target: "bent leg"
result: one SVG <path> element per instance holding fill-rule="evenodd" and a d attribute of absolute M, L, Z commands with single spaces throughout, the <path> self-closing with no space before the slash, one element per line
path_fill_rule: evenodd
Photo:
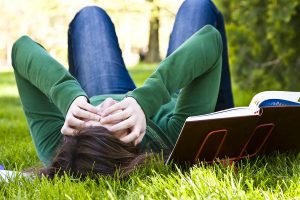
<path fill-rule="evenodd" d="M 222 68 L 220 88 L 216 107 L 215 111 L 221 110 L 233 107 L 233 99 L 231 85 L 229 66 L 228 57 L 228 53 L 227 42 L 224 23 L 223 17 L 219 10 L 216 7 L 211 0 L 185 0 L 181 6 L 176 16 L 176 17 L 172 33 L 171 33 L 168 51 L 167 56 L 177 49 L 181 44 L 193 34 L 204 26 L 208 24 L 213 26 L 220 32 L 222 39 L 223 44 L 222 63 Z"/>
<path fill-rule="evenodd" d="M 113 23 L 105 11 L 99 7 L 93 6 L 83 8 L 70 23 L 68 37 L 69 52 L 68 56 L 69 62 L 69 69 L 72 75 L 76 77 L 80 84 L 90 97 L 95 95 L 106 94 L 122 94 L 134 89 L 135 85 L 129 75 L 124 63 Z"/>

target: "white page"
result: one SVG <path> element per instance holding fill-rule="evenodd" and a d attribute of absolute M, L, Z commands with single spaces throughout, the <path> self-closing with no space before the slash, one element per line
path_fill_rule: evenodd
<path fill-rule="evenodd" d="M 258 115 L 259 113 L 259 108 L 239 107 L 235 107 L 237 108 L 233 108 L 211 113 L 204 115 L 194 116 L 188 117 L 186 121 L 196 121 L 203 120 L 216 119 L 225 118 L 236 117 L 247 116 Z"/>
<path fill-rule="evenodd" d="M 0 170 L 0 181 L 10 182 L 8 181 L 11 180 L 17 177 L 24 176 L 24 177 L 28 177 L 29 175 L 28 173 L 24 173 L 16 171 L 4 170 Z"/>

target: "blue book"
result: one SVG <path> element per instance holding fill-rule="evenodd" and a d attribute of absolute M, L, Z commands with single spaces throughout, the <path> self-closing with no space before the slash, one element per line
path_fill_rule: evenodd
<path fill-rule="evenodd" d="M 300 106 L 300 103 L 298 102 L 290 101 L 282 99 L 269 99 L 262 101 L 259 105 L 259 107 L 263 107 L 284 106 Z"/>
<path fill-rule="evenodd" d="M 252 100 L 249 106 L 250 107 L 264 107 L 283 106 L 299 106 L 300 104 L 299 100 L 300 96 L 300 92 L 282 91 L 264 91 L 266 92 L 261 92 L 255 95 Z"/>

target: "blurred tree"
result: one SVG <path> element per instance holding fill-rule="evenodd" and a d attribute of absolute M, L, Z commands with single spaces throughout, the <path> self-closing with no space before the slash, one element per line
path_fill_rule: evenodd
<path fill-rule="evenodd" d="M 67 35 L 68 25 L 78 11 L 84 6 L 97 4 L 108 12 L 114 21 L 120 41 L 120 46 L 125 54 L 130 51 L 132 60 L 134 61 L 138 60 L 138 50 L 146 47 L 149 39 L 151 44 L 149 49 L 153 49 L 156 54 L 155 58 L 159 57 L 159 51 L 158 46 L 160 42 L 161 52 L 165 44 L 169 34 L 168 26 L 174 18 L 174 14 L 182 0 L 172 1 L 174 0 L 162 0 L 164 1 L 154 0 L 151 3 L 146 0 L 88 0 L 84 1 L 78 0 L 53 0 L 49 1 L 31 0 L 0 0 L 0 11 L 1 15 L 0 22 L 0 69 L 4 66 L 10 66 L 10 53 L 13 42 L 22 35 L 28 35 L 40 43 L 56 58 L 67 67 Z M 150 26 L 156 30 L 150 32 L 155 32 L 154 37 L 148 37 L 150 17 L 155 15 L 157 19 L 157 26 Z M 160 41 L 157 38 L 159 29 L 161 32 Z M 158 26 L 164 23 L 164 27 L 160 30 Z M 155 11 L 155 4 L 158 8 L 158 12 Z"/>
<path fill-rule="evenodd" d="M 149 31 L 148 51 L 146 54 L 145 59 L 146 62 L 159 62 L 160 60 L 159 41 L 159 29 L 160 25 L 159 21 L 160 13 L 160 6 L 158 1 L 156 0 L 146 0 L 151 3 L 151 9 Z"/>
<path fill-rule="evenodd" d="M 245 1 L 215 0 L 217 4 L 223 12 L 227 27 L 227 31 L 230 54 L 230 59 L 235 82 L 242 88 L 261 90 L 269 89 L 300 90 L 300 22 L 300 1 L 298 0 L 269 0 L 263 1 L 259 0 Z"/>

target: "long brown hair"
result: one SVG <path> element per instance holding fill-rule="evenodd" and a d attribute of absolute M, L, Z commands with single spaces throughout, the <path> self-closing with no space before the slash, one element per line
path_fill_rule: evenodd
<path fill-rule="evenodd" d="M 100 175 L 114 176 L 117 170 L 122 177 L 126 176 L 135 169 L 136 166 L 144 165 L 145 163 L 146 154 L 140 154 L 137 148 L 132 144 L 127 144 L 121 141 L 103 127 L 91 127 L 81 130 L 76 136 L 66 136 L 62 145 L 59 149 L 50 166 L 41 170 L 40 173 L 50 178 L 54 178 L 55 175 L 62 176 L 66 172 L 77 178 L 84 178 L 88 176 L 94 178 Z"/>

